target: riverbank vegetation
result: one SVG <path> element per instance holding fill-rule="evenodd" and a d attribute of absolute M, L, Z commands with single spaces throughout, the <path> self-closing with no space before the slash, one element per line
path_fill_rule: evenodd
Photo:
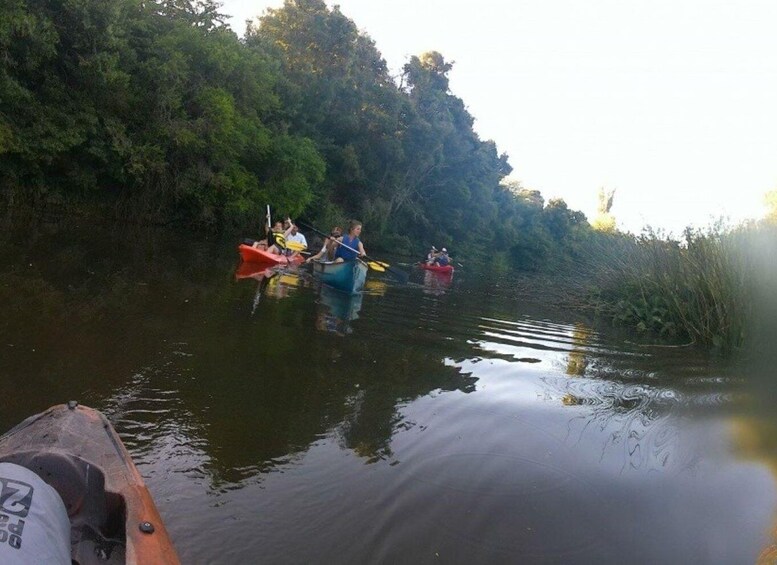
<path fill-rule="evenodd" d="M 680 241 L 650 233 L 635 237 L 617 232 L 611 212 L 614 191 L 600 190 L 600 215 L 591 222 L 560 199 L 545 200 L 541 193 L 506 179 L 512 170 L 508 156 L 477 135 L 464 101 L 450 91 L 448 76 L 453 66 L 437 51 L 410 57 L 398 77 L 392 75 L 373 41 L 345 15 L 320 0 L 287 0 L 283 7 L 270 10 L 240 38 L 229 29 L 216 1 L 77 0 L 73 2 L 12 0 L 3 6 L 0 28 L 0 219 L 4 224 L 70 214 L 104 221 L 176 226 L 203 231 L 259 232 L 268 202 L 276 213 L 300 218 L 325 229 L 352 216 L 365 221 L 370 248 L 418 254 L 431 244 L 448 246 L 458 258 L 486 259 L 504 268 L 535 272 L 574 274 L 596 289 L 588 296 L 599 314 L 642 330 L 722 347 L 736 347 L 747 341 L 763 278 L 771 276 L 764 265 L 775 237 L 772 223 L 688 232 Z"/>
<path fill-rule="evenodd" d="M 55 2 L 12 1 L 4 7 L 0 34 L 0 201 L 6 222 L 30 212 L 35 218 L 67 211 L 125 222 L 182 225 L 202 230 L 259 231 L 267 202 L 275 210 L 325 227 L 355 216 L 365 223 L 371 247 L 416 252 L 433 242 L 473 256 L 495 250 L 516 265 L 567 261 L 575 251 L 569 235 L 587 228 L 584 216 L 559 200 L 546 202 L 538 192 L 502 183 L 512 167 L 493 141 L 479 139 L 463 100 L 451 93 L 447 76 L 453 66 L 438 52 L 411 57 L 399 76 L 392 76 L 373 41 L 337 8 L 329 9 L 322 0 L 290 0 L 281 8 L 271 10 L 241 38 L 231 31 L 213 0 L 140 2 L 136 0 Z"/>
<path fill-rule="evenodd" d="M 733 350 L 774 335 L 773 323 L 777 301 L 774 296 L 777 289 L 777 224 L 766 220 L 727 228 L 720 223 L 705 230 L 686 229 L 681 240 L 667 237 L 648 231 L 638 237 L 621 235 L 612 238 L 596 262 L 599 266 L 592 304 L 603 314 L 617 322 L 634 327 L 640 331 L 677 338 L 725 350 Z"/>

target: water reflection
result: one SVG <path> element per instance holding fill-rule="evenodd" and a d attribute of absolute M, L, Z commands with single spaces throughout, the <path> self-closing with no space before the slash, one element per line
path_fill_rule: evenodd
<path fill-rule="evenodd" d="M 16 395 L 0 398 L 6 427 L 57 401 L 75 397 L 108 412 L 148 480 L 184 562 L 253 562 L 258 554 L 273 562 L 422 562 L 438 560 L 469 563 L 526 562 L 619 563 L 699 562 L 753 562 L 763 548 L 768 559 L 777 496 L 764 464 L 774 468 L 775 418 L 766 408 L 734 429 L 740 457 L 731 455 L 728 418 L 744 401 L 737 371 L 692 349 L 659 349 L 632 344 L 571 313 L 552 310 L 543 300 L 528 301 L 504 281 L 466 279 L 401 286 L 386 278 L 369 277 L 363 294 L 351 297 L 314 283 L 303 273 L 234 266 L 234 244 L 179 247 L 180 238 L 112 249 L 82 237 L 57 237 L 54 249 L 4 247 L 1 256 L 0 378 Z M 33 257 L 48 255 L 55 260 L 38 265 Z"/>
<path fill-rule="evenodd" d="M 258 281 L 262 281 L 270 276 L 275 272 L 273 266 L 269 266 L 265 264 L 246 262 L 241 262 L 238 266 L 235 273 L 235 280 L 241 280 L 251 278 Z"/>
<path fill-rule="evenodd" d="M 235 280 L 253 279 L 258 283 L 252 301 L 251 315 L 255 314 L 261 300 L 264 296 L 279 300 L 288 297 L 293 290 L 304 285 L 305 278 L 300 272 L 298 266 L 274 266 L 245 262 L 241 262 L 235 273 Z"/>
<path fill-rule="evenodd" d="M 292 292 L 302 286 L 304 280 L 299 273 L 284 268 L 276 271 L 276 276 L 270 278 L 265 289 L 265 294 L 275 299 L 281 299 L 289 297 Z"/>
<path fill-rule="evenodd" d="M 572 339 L 573 347 L 567 356 L 566 374 L 570 376 L 584 376 L 588 364 L 587 357 L 586 346 L 592 333 L 591 329 L 581 323 L 577 323 L 573 326 L 572 335 Z"/>
<path fill-rule="evenodd" d="M 363 294 L 374 296 L 384 296 L 389 288 L 388 283 L 384 280 L 372 278 L 368 278 L 365 283 Z"/>
<path fill-rule="evenodd" d="M 560 378 L 561 371 L 543 371 L 539 378 L 542 399 L 574 410 L 567 422 L 567 438 L 577 443 L 585 433 L 598 437 L 601 456 L 619 464 L 621 469 L 692 469 L 696 464 L 696 456 L 681 447 L 680 434 L 686 422 L 677 418 L 691 410 L 701 413 L 716 413 L 736 400 L 740 380 L 726 374 L 725 370 L 708 365 L 704 357 L 684 349 L 660 349 L 660 357 L 653 351 L 633 345 L 614 350 L 606 343 L 606 338 L 582 323 L 567 325 L 527 319 L 518 322 L 488 318 L 481 322 L 482 337 L 472 343 L 486 356 L 513 362 L 533 361 L 537 368 L 557 366 L 567 378 Z"/>
<path fill-rule="evenodd" d="M 432 295 L 443 295 L 451 286 L 453 278 L 453 272 L 437 272 L 428 270 L 424 270 L 423 284 L 424 288 L 424 293 Z"/>
<path fill-rule="evenodd" d="M 774 417 L 763 414 L 759 414 L 760 410 L 754 409 L 749 415 L 734 417 L 732 424 L 732 430 L 736 449 L 738 454 L 745 459 L 758 462 L 768 467 L 775 481 L 777 481 L 777 422 Z M 775 509 L 774 521 L 771 527 L 771 539 L 764 546 L 758 557 L 757 565 L 772 565 L 777 562 L 777 509 Z"/>
<path fill-rule="evenodd" d="M 249 279 L 253 279 L 257 281 L 256 290 L 252 300 L 251 315 L 254 315 L 262 297 L 264 295 L 270 281 L 276 274 L 274 268 L 254 263 L 242 262 L 238 267 L 235 276 L 236 280 Z"/>
<path fill-rule="evenodd" d="M 319 289 L 317 318 L 316 319 L 316 328 L 320 331 L 329 332 L 341 336 L 346 336 L 352 332 L 351 322 L 358 319 L 363 300 L 363 294 L 359 293 L 350 295 L 338 291 L 322 284 Z"/>
<path fill-rule="evenodd" d="M 584 378 L 597 335 L 589 328 L 579 323 L 573 326 L 570 338 L 571 348 L 567 355 L 565 374 L 575 379 L 571 381 L 550 378 L 546 381 L 548 397 L 559 396 L 562 404 L 567 407 L 580 406 L 589 407 L 586 411 L 572 418 L 569 423 L 570 435 L 581 434 L 593 425 L 600 434 L 602 430 L 610 430 L 602 447 L 603 451 L 623 446 L 623 468 L 664 467 L 677 463 L 678 453 L 677 444 L 678 428 L 671 416 L 680 395 L 676 390 L 599 378 Z M 595 368 L 592 373 L 612 375 L 617 372 L 618 359 L 595 359 L 591 360 Z M 692 466 L 694 461 L 683 461 L 678 464 Z"/>

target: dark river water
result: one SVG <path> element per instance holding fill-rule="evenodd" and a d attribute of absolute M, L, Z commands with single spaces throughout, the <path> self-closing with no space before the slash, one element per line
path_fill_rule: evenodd
<path fill-rule="evenodd" d="M 0 424 L 4 430 L 53 404 L 73 399 L 106 412 L 125 442 L 153 494 L 184 563 L 746 563 L 767 562 L 777 520 L 777 415 L 744 367 L 690 347 L 659 346 L 613 330 L 557 303 L 565 297 L 542 280 L 490 274 L 473 266 L 459 267 L 453 277 L 437 276 L 394 262 L 412 274 L 405 286 L 385 274 L 370 273 L 364 294 L 351 298 L 321 287 L 305 273 L 260 273 L 239 265 L 234 241 L 194 241 L 166 233 L 117 233 L 85 229 L 44 230 L 25 240 L 5 234 L 0 253 Z"/>

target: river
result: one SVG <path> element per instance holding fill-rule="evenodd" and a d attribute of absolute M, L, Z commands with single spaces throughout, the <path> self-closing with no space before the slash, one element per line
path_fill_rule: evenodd
<path fill-rule="evenodd" d="M 364 294 L 351 298 L 322 287 L 305 272 L 263 273 L 239 265 L 233 240 L 188 240 L 182 235 L 84 228 L 61 230 L 40 228 L 31 239 L 5 234 L 0 253 L 0 381 L 3 387 L 0 426 L 4 430 L 50 405 L 74 399 L 105 412 L 121 435 L 148 484 L 184 563 L 754 563 L 773 543 L 777 512 L 777 418 L 742 365 L 697 349 L 642 340 L 556 303 L 560 296 L 542 279 L 496 275 L 466 264 L 448 278 L 392 262 L 412 275 L 405 285 L 385 274 L 370 273 Z"/>

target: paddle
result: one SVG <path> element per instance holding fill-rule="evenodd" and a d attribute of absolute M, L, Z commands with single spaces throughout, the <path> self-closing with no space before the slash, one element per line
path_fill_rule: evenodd
<path fill-rule="evenodd" d="M 360 256 L 366 261 L 368 266 L 377 272 L 382 272 L 387 271 L 400 281 L 404 283 L 408 281 L 409 275 L 404 271 L 391 267 L 388 263 L 371 258 L 365 254 L 365 255 Z M 327 239 L 333 239 L 332 237 L 304 222 L 298 221 L 299 224 L 311 230 L 317 234 Z M 359 251 L 341 242 L 337 242 L 338 244 L 357 253 L 358 255 Z"/>
<path fill-rule="evenodd" d="M 292 241 L 286 241 L 285 243 L 285 247 L 290 250 L 295 251 L 299 251 L 299 252 L 303 251 L 307 249 L 307 246 L 301 243 Z"/>
<path fill-rule="evenodd" d="M 292 241 L 288 241 L 284 235 L 279 233 L 274 233 L 272 236 L 275 245 L 282 249 L 288 249 L 294 251 L 303 251 L 307 249 L 307 246 L 301 243 Z"/>

